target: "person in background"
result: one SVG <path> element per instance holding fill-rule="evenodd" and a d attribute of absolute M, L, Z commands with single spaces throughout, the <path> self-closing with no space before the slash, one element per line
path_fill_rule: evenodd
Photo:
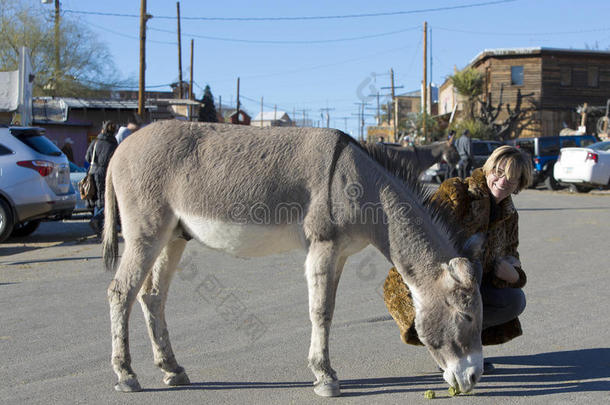
<path fill-rule="evenodd" d="M 447 163 L 447 172 L 445 178 L 446 179 L 458 176 L 458 173 L 457 166 Z M 455 148 L 456 141 L 455 137 L 456 133 L 456 131 L 452 129 L 448 133 L 448 135 L 447 140 L 451 142 L 451 143 Z"/>
<path fill-rule="evenodd" d="M 74 144 L 73 140 L 69 137 L 65 139 L 63 147 L 61 149 L 62 153 L 64 153 L 70 162 L 74 162 L 74 155 L 72 147 L 73 143 Z"/>
<path fill-rule="evenodd" d="M 460 137 L 456 142 L 455 146 L 460 156 L 460 160 L 458 163 L 458 174 L 461 179 L 464 179 L 469 176 L 472 164 L 472 142 L 469 136 L 469 130 L 465 129 Z"/>
<path fill-rule="evenodd" d="M 121 126 L 118 130 L 116 137 L 117 143 L 120 144 L 124 140 L 131 134 L 139 129 L 141 125 L 141 121 L 138 116 L 133 115 L 128 121 L 127 126 Z"/>
<path fill-rule="evenodd" d="M 519 258 L 518 214 L 513 204 L 511 194 L 516 194 L 528 186 L 532 179 L 532 161 L 526 154 L 511 146 L 501 146 L 492 153 L 483 167 L 474 170 L 471 177 L 465 179 L 451 178 L 443 182 L 432 198 L 432 204 L 437 205 L 458 228 L 463 229 L 465 239 L 480 232 L 486 237 L 479 260 L 482 266 L 482 278 L 479 283 L 483 307 L 482 332 L 482 345 L 501 344 L 521 335 L 522 331 L 518 317 L 525 308 L 526 302 L 522 288 L 526 283 L 527 279 Z M 397 270 L 392 267 L 384 285 L 384 300 L 390 313 L 400 328 L 402 341 L 409 344 L 421 344 L 414 326 L 415 312 L 411 295 Z M 494 369 L 492 363 L 484 363 L 484 374 Z"/>
<path fill-rule="evenodd" d="M 93 230 L 100 236 L 104 223 L 104 208 L 105 178 L 109 163 L 112 156 L 118 145 L 115 135 L 117 128 L 116 124 L 110 120 L 103 123 L 101 134 L 96 137 L 95 141 L 90 144 L 85 157 L 86 161 L 91 165 L 89 171 L 93 176 L 97 192 L 95 202 L 94 215 L 89 223 Z"/>

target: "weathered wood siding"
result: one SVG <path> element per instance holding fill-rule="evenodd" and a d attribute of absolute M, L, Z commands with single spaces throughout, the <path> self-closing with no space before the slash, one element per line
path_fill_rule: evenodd
<path fill-rule="evenodd" d="M 476 67 L 484 76 L 484 85 L 485 93 L 482 98 L 486 101 L 490 99 L 492 104 L 497 106 L 501 101 L 503 104 L 502 111 L 498 117 L 499 122 L 506 119 L 508 115 L 506 105 L 514 109 L 516 105 L 518 90 L 523 96 L 530 95 L 522 98 L 522 108 L 526 108 L 531 105 L 529 101 L 540 102 L 542 90 L 542 65 L 539 55 L 506 55 L 489 57 Z M 533 113 L 527 120 L 527 126 L 524 120 L 519 136 L 538 136 L 542 129 L 541 117 L 539 113 Z M 511 70 L 512 66 L 523 66 L 523 85 L 511 85 Z"/>
<path fill-rule="evenodd" d="M 528 126 L 519 133 L 520 137 L 557 135 L 565 127 L 576 129 L 580 123 L 580 118 L 575 109 L 586 102 L 590 105 L 605 105 L 610 96 L 610 53 L 547 49 L 543 48 L 537 51 L 526 53 L 488 54 L 473 62 L 472 66 L 484 75 L 485 100 L 490 99 L 493 105 L 500 103 L 500 93 L 503 88 L 502 101 L 504 108 L 497 120 L 504 120 L 507 115 L 505 108 L 507 102 L 513 109 L 517 99 L 517 91 L 520 90 L 523 95 L 532 93 L 531 96 L 524 99 L 523 107 L 530 105 L 526 100 L 530 98 L 541 108 L 530 117 Z M 511 66 L 523 66 L 523 85 L 511 85 Z M 564 72 L 569 71 L 571 79 L 569 84 L 562 83 L 562 68 Z M 587 128 L 591 133 L 594 128 Z"/>
<path fill-rule="evenodd" d="M 549 54 L 542 53 L 542 89 L 543 93 L 542 108 L 546 110 L 556 110 L 573 109 L 578 105 L 586 103 L 590 105 L 605 105 L 607 100 L 610 96 L 610 55 L 588 54 L 565 54 L 561 53 Z M 561 85 L 561 68 L 571 69 L 571 85 Z M 588 81 L 588 72 L 589 68 L 597 69 L 597 85 L 590 85 Z"/>

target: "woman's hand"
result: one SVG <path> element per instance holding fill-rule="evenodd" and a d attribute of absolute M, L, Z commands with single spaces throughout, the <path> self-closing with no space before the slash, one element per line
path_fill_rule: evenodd
<path fill-rule="evenodd" d="M 507 257 L 497 261 L 495 267 L 495 276 L 511 284 L 517 282 L 519 279 L 519 273 L 515 270 L 514 265 L 520 265 L 519 260 L 513 257 Z"/>

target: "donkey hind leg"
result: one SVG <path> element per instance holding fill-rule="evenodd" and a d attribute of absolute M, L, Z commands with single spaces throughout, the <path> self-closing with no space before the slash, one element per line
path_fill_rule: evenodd
<path fill-rule="evenodd" d="M 186 239 L 177 239 L 172 241 L 164 248 L 154 264 L 152 272 L 147 277 L 139 293 L 138 297 L 143 311 L 152 345 L 155 363 L 165 374 L 163 381 L 167 386 L 189 385 L 190 381 L 184 369 L 177 363 L 172 349 L 165 319 L 165 305 L 170 283 L 186 244 Z"/>
<path fill-rule="evenodd" d="M 112 340 L 112 363 L 114 371 L 118 378 L 118 382 L 115 386 L 116 391 L 129 392 L 141 391 L 141 388 L 136 376 L 131 367 L 131 359 L 129 349 L 129 343 L 128 322 L 132 307 L 138 293 L 144 281 L 166 241 L 158 241 L 151 242 L 137 239 L 126 242 L 126 247 L 118 269 L 108 288 L 107 294 L 110 307 L 110 313 Z"/>
<path fill-rule="evenodd" d="M 335 372 L 331 367 L 329 355 L 329 335 L 334 309 L 336 288 L 343 265 L 345 261 L 337 256 L 333 242 L 314 242 L 310 245 L 305 264 L 305 271 L 308 285 L 309 301 L 309 311 L 312 327 L 310 348 L 308 357 L 309 367 L 315 375 L 314 392 L 319 396 L 331 397 L 341 395 L 340 384 Z"/>

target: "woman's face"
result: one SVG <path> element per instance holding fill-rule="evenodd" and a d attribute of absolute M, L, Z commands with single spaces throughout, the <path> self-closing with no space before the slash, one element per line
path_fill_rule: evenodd
<path fill-rule="evenodd" d="M 515 192 L 518 186 L 519 182 L 515 179 L 508 181 L 504 172 L 505 163 L 503 162 L 498 165 L 494 170 L 486 175 L 486 179 L 488 187 L 495 200 L 496 203 L 499 203 L 511 194 Z"/>

